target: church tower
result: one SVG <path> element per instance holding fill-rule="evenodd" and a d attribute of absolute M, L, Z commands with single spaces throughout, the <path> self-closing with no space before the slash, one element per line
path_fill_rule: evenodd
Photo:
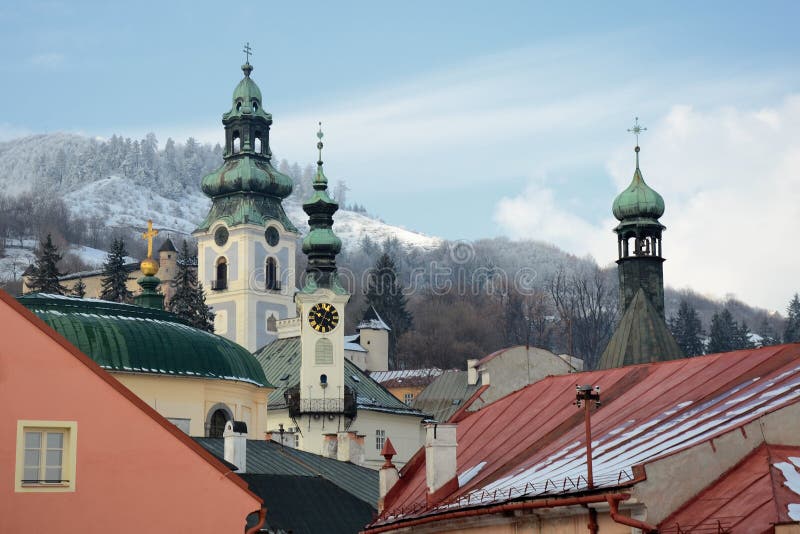
<path fill-rule="evenodd" d="M 293 298 L 295 287 L 295 251 L 299 233 L 285 213 L 281 201 L 292 193 L 292 180 L 272 167 L 269 138 L 272 115 L 263 109 L 261 92 L 251 77 L 253 69 L 248 60 L 242 67 L 244 77 L 234 90 L 231 109 L 221 118 L 225 133 L 224 161 L 222 167 L 202 178 L 202 191 L 213 200 L 210 212 L 193 234 L 198 240 L 198 277 L 206 289 L 206 300 L 215 312 L 215 331 L 247 348 L 251 353 L 276 338 L 276 320 L 295 317 Z"/>
<path fill-rule="evenodd" d="M 299 403 L 290 401 L 292 417 L 309 416 L 308 426 L 320 424 L 320 430 L 325 429 L 325 420 L 332 431 L 346 427 L 355 415 L 355 397 L 345 384 L 344 375 L 344 309 L 351 296 L 340 284 L 336 264 L 336 255 L 341 251 L 342 241 L 333 233 L 333 215 L 338 209 L 338 205 L 329 195 L 327 189 L 328 181 L 323 171 L 322 152 L 322 132 L 320 127 L 318 138 L 319 159 L 316 174 L 313 180 L 313 193 L 310 199 L 303 204 L 303 210 L 308 214 L 310 231 L 303 241 L 302 249 L 308 258 L 305 285 L 295 296 L 300 322 L 301 364 L 299 388 L 293 394 L 299 397 Z"/>
<path fill-rule="evenodd" d="M 638 125 L 638 118 L 630 132 L 635 133 L 637 142 L 635 148 L 636 166 L 631 184 L 613 201 L 612 212 L 619 222 L 615 230 L 618 240 L 619 307 L 624 313 L 598 364 L 599 369 L 680 358 L 684 356 L 665 323 L 662 235 L 665 228 L 659 221 L 665 210 L 663 197 L 645 182 L 639 167 L 639 134 L 646 129 Z"/>

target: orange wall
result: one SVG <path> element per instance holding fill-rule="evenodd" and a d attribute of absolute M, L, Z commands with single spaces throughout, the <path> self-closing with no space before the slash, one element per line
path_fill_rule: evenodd
<path fill-rule="evenodd" d="M 23 316 L 7 294 L 0 291 L 0 407 L 0 532 L 126 533 L 183 532 L 243 533 L 247 514 L 261 507 L 257 497 L 241 487 L 221 471 L 191 444 L 169 430 L 113 386 L 75 356 Z M 54 493 L 16 493 L 14 481 L 17 420 L 56 420 L 77 421 L 77 467 L 74 492 Z"/>

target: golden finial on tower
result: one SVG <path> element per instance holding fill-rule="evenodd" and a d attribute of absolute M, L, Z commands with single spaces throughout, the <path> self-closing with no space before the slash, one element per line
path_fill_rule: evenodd
<path fill-rule="evenodd" d="M 154 229 L 153 226 L 152 220 L 148 220 L 147 227 L 147 231 L 142 234 L 142 239 L 147 240 L 148 244 L 147 257 L 141 262 L 140 267 L 143 274 L 147 276 L 153 276 L 159 271 L 159 264 L 152 258 L 153 244 L 153 238 L 158 235 L 158 230 Z"/>

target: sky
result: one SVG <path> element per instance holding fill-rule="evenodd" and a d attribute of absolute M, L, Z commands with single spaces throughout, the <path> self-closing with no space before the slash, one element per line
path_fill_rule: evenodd
<path fill-rule="evenodd" d="M 154 131 L 159 140 L 195 138 L 212 144 L 222 141 L 221 114 L 230 107 L 230 94 L 241 77 L 243 43 L 252 45 L 253 76 L 274 119 L 270 142 L 275 156 L 304 164 L 315 161 L 316 122 L 324 123 L 326 175 L 351 187 L 350 198 L 390 223 L 451 240 L 501 236 L 549 241 L 579 256 L 591 255 L 603 266 L 617 259 L 610 204 L 632 177 L 634 138 L 627 132 L 637 115 L 648 130 L 642 135 L 641 169 L 647 182 L 665 197 L 665 276 L 667 284 L 722 298 L 730 295 L 772 310 L 784 310 L 791 295 L 800 289 L 796 274 L 800 250 L 793 242 L 800 219 L 800 38 L 796 29 L 800 2 L 473 2 L 464 1 L 334 2 L 3 2 L 0 14 L 0 141 L 34 133 L 64 131 L 104 137 L 116 134 L 139 137 Z"/>

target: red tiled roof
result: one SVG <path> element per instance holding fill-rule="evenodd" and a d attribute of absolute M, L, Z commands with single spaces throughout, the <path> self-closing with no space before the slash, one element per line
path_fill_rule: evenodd
<path fill-rule="evenodd" d="M 515 499 L 586 491 L 583 413 L 574 406 L 576 383 L 600 386 L 603 405 L 592 412 L 594 486 L 607 489 L 624 486 L 634 479 L 633 466 L 685 449 L 742 425 L 764 414 L 800 399 L 800 343 L 545 378 L 466 416 L 459 422 L 457 462 L 461 485 L 438 506 L 450 509 L 466 506 L 485 506 Z M 400 481 L 386 497 L 387 508 L 375 525 L 437 512 L 426 505 L 425 457 L 415 457 L 405 468 Z"/>
<path fill-rule="evenodd" d="M 774 524 L 799 520 L 790 516 L 790 506 L 795 504 L 800 510 L 800 495 L 790 488 L 783 471 L 788 469 L 796 473 L 800 471 L 800 447 L 777 446 L 764 444 L 755 450 L 727 473 L 685 504 L 659 525 L 659 531 L 665 534 L 683 532 L 717 532 L 719 527 L 728 532 L 768 532 Z"/>

